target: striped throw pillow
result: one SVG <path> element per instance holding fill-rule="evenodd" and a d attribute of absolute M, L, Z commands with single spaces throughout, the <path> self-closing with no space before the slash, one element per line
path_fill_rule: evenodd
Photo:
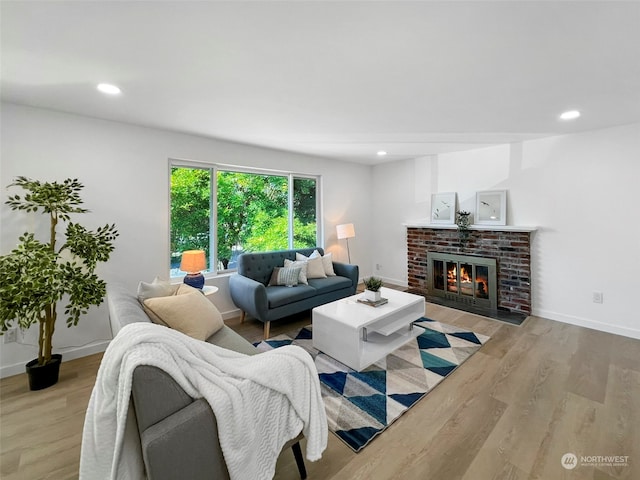
<path fill-rule="evenodd" d="M 269 286 L 293 286 L 297 285 L 301 268 L 297 267 L 276 267 L 273 271 L 269 284 Z"/>

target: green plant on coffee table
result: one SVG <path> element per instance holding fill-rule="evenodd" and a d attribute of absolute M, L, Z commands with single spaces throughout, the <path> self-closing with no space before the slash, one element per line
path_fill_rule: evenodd
<path fill-rule="evenodd" d="M 27 191 L 23 197 L 19 195 L 9 196 L 9 200 L 5 202 L 13 211 L 40 212 L 49 217 L 49 242 L 42 242 L 36 239 L 34 233 L 27 232 L 20 236 L 18 245 L 11 253 L 0 258 L 0 335 L 16 324 L 24 330 L 39 322 L 38 365 L 45 365 L 52 360 L 52 339 L 57 318 L 57 303 L 65 297 L 67 301 L 64 312 L 68 327 L 76 325 L 81 315 L 86 314 L 90 306 L 101 304 L 106 293 L 106 285 L 94 272 L 98 263 L 107 261 L 114 248 L 113 243 L 118 234 L 114 224 L 103 226 L 93 232 L 70 220 L 70 214 L 85 213 L 89 210 L 79 207 L 83 202 L 78 194 L 84 186 L 76 179 L 67 179 L 62 182 L 45 183 L 20 176 L 8 187 L 20 187 Z M 61 221 L 68 222 L 64 242 L 60 247 L 56 248 L 57 225 Z"/>
<path fill-rule="evenodd" d="M 383 283 L 382 279 L 372 276 L 367 279 L 364 279 L 363 282 L 365 286 L 366 289 L 370 291 L 377 292 L 382 287 Z"/>

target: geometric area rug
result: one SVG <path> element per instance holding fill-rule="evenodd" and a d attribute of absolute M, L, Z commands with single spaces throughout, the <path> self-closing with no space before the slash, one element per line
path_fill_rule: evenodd
<path fill-rule="evenodd" d="M 488 341 L 490 337 L 428 319 L 424 317 L 413 323 L 426 329 L 424 333 L 361 372 L 355 371 L 316 349 L 312 345 L 312 325 L 307 326 L 293 332 L 273 337 L 255 345 L 261 352 L 291 344 L 300 346 L 310 353 L 318 370 L 322 396 L 325 406 L 329 429 L 354 451 L 358 452 L 416 403 Z"/>

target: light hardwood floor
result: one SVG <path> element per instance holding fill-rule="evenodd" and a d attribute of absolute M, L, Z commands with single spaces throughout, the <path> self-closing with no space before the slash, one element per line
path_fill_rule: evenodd
<path fill-rule="evenodd" d="M 530 316 L 520 327 L 428 303 L 426 315 L 436 320 L 470 329 L 493 337 L 485 346 L 357 455 L 332 434 L 322 460 L 306 463 L 310 479 L 401 479 L 405 480 L 564 479 L 640 479 L 640 341 Z M 39 392 L 29 392 L 24 374 L 0 380 L 0 476 L 3 480 L 20 479 L 77 479 L 82 426 L 85 411 L 101 358 L 100 354 L 63 363 L 60 382 L 55 386 Z M 617 455 L 629 457 L 627 466 L 583 465 L 569 471 L 561 466 L 561 457 L 566 453 L 587 456 Z M 262 324 L 251 319 L 242 324 L 236 318 L 227 323 L 251 341 L 261 340 Z M 278 462 L 276 478 L 282 480 L 299 479 L 291 451 L 282 454 Z M 272 336 L 309 324 L 309 315 L 301 315 L 287 322 L 273 322 Z"/>

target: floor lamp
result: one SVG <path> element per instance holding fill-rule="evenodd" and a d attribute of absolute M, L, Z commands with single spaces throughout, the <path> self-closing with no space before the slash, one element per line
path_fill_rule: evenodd
<path fill-rule="evenodd" d="M 347 244 L 348 256 L 348 260 L 351 264 L 350 256 L 349 245 L 348 239 L 356 237 L 355 236 L 354 224 L 350 223 L 348 224 L 342 224 L 336 226 L 337 232 L 337 239 L 346 239 Z"/>

